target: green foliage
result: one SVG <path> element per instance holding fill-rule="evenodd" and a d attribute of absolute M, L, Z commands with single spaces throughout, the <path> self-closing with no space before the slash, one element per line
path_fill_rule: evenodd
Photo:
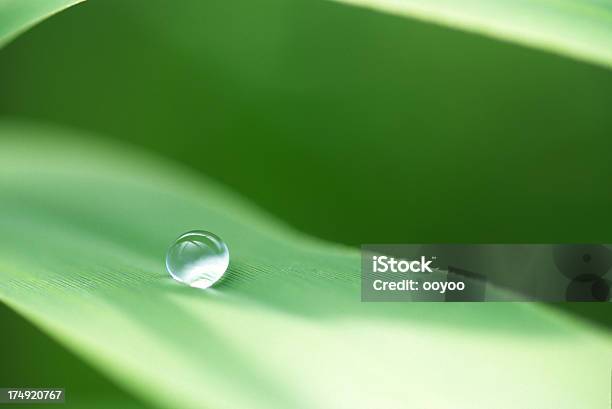
<path fill-rule="evenodd" d="M 47 17 L 68 7 L 85 0 L 0 0 L 0 47 L 21 33 Z"/>
<path fill-rule="evenodd" d="M 162 160 L 122 146 L 63 131 L 4 122 L 0 127 L 3 148 L 0 154 L 1 224 L 0 251 L 0 299 L 137 396 L 154 405 L 177 408 L 225 407 L 230 408 L 345 407 L 368 408 L 381 400 L 400 407 L 408 400 L 413 406 L 438 405 L 470 406 L 475 400 L 469 391 L 474 388 L 483 407 L 512 408 L 534 405 L 541 408 L 554 401 L 557 408 L 605 407 L 609 396 L 597 393 L 607 385 L 609 372 L 610 336 L 540 305 L 512 303 L 413 303 L 359 303 L 359 256 L 354 250 L 325 243 L 299 235 L 210 181 Z M 212 291 L 203 291 L 182 286 L 170 279 L 163 269 L 164 248 L 181 231 L 204 225 L 228 241 L 232 258 L 229 276 Z M 444 395 L 435 392 L 444 384 Z"/>
<path fill-rule="evenodd" d="M 466 0 L 462 1 L 444 0 L 338 0 L 345 3 L 359 5 L 378 10 L 382 10 L 395 14 L 402 15 L 466 30 L 498 39 L 510 41 L 606 66 L 612 68 L 612 2 L 605 0 L 572 1 L 568 0 L 555 1 L 537 0 Z"/>
<path fill-rule="evenodd" d="M 403 407 L 504 407 L 608 408 L 610 334 L 541 304 L 365 304 L 359 302 L 359 257 L 356 249 L 318 240 L 297 231 L 225 188 L 225 184 L 306 233 L 347 243 L 454 241 L 609 241 L 612 169 L 609 162 L 612 94 L 609 2 L 477 1 L 351 1 L 355 3 L 551 51 L 568 59 L 428 24 L 322 1 L 300 0 L 224 1 L 104 0 L 69 10 L 3 49 L 0 58 L 0 114 L 28 119 L 0 124 L 0 300 L 136 398 L 125 396 L 99 379 L 74 385 L 77 390 L 96 389 L 122 405 L 182 408 Z M 233 261 L 227 278 L 211 291 L 197 291 L 172 282 L 163 269 L 165 247 L 181 232 L 196 228 L 212 230 L 228 241 Z M 0 0 L 0 46 L 39 20 L 77 1 Z M 35 125 L 40 119 L 89 130 L 115 138 L 106 142 L 86 132 Z M 73 359 L 66 369 L 76 376 L 92 373 Z M 28 337 L 29 331 L 3 319 L 5 325 Z M 608 313 L 607 304 L 589 312 L 590 316 Z M 42 344 L 53 355 L 57 346 Z M 74 405 L 89 404 L 83 395 Z M 103 407 L 104 397 L 92 399 Z"/>
<path fill-rule="evenodd" d="M 505 0 L 464 0 L 460 2 L 445 0 L 426 1 L 420 0 L 336 0 L 341 2 L 432 22 L 530 46 L 610 67 L 612 63 L 612 3 L 607 0 L 603 1 L 591 0 L 585 2 L 530 0 L 513 1 Z M 0 46 L 8 40 L 51 14 L 84 0 L 1 0 L 0 8 Z"/>
<path fill-rule="evenodd" d="M 104 0 L 69 9 L 19 39 L 0 53 L 0 113 L 66 124 L 133 143 L 183 163 L 241 193 L 276 216 L 309 234 L 352 245 L 367 242 L 607 242 L 612 227 L 608 215 L 612 200 L 612 190 L 605 188 L 612 175 L 607 153 L 611 148 L 612 71 L 481 37 L 327 1 L 287 0 L 182 1 L 180 7 L 168 7 L 166 0 Z"/>

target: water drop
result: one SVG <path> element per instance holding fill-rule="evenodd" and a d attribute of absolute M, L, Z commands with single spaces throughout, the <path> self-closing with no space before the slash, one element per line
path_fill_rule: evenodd
<path fill-rule="evenodd" d="M 223 240 L 214 234 L 206 231 L 193 230 L 185 233 L 178 237 L 168 250 L 166 257 L 166 266 L 168 271 L 173 278 L 192 287 L 204 289 L 210 287 L 222 278 L 229 265 L 229 250 Z"/>

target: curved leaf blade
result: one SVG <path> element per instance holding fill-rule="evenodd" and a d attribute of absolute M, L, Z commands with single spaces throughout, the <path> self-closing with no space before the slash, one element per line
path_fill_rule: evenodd
<path fill-rule="evenodd" d="M 500 0 L 463 0 L 459 2 L 447 0 L 335 0 L 343 3 L 359 6 L 456 28 L 498 39 L 512 42 L 607 67 L 612 67 L 612 4 L 609 0 L 580 2 L 573 2 L 569 0 L 522 0 L 518 1 Z M 24 31 L 46 18 L 83 0 L 0 0 L 0 47 Z"/>
<path fill-rule="evenodd" d="M 555 53 L 560 55 L 612 68 L 612 2 L 605 0 L 574 1 L 568 0 L 465 0 L 458 1 L 445 0 L 335 0 L 340 2 L 413 18 L 475 33 Z"/>
<path fill-rule="evenodd" d="M 2 146 L 0 161 L 0 299 L 129 390 L 157 406 L 179 408 L 283 408 L 374 407 L 405 407 L 407 386 L 412 406 L 473 407 L 474 395 L 465 391 L 475 389 L 482 407 L 606 407 L 608 400 L 609 360 L 612 345 L 609 335 L 537 304 L 501 303 L 484 304 L 458 303 L 360 303 L 359 298 L 359 256 L 355 250 L 318 241 L 296 233 L 217 185 L 165 161 L 84 135 L 4 122 L 0 127 Z M 164 271 L 163 256 L 167 245 L 183 230 L 206 227 L 227 240 L 233 260 L 226 280 L 210 291 L 191 289 L 172 281 Z"/>
<path fill-rule="evenodd" d="M 69 7 L 86 0 L 0 0 L 0 47 L 5 45 L 20 34 L 43 20 Z"/>

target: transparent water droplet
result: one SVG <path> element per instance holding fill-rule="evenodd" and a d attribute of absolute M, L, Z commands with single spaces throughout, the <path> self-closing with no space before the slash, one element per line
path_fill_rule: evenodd
<path fill-rule="evenodd" d="M 192 287 L 205 289 L 211 286 L 221 279 L 229 265 L 229 250 L 223 240 L 214 234 L 206 231 L 193 230 L 185 233 L 178 237 L 168 250 L 166 257 L 166 266 L 168 271 L 173 278 Z"/>

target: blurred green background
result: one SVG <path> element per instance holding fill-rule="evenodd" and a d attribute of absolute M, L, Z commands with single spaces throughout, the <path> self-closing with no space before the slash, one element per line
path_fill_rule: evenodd
<path fill-rule="evenodd" d="M 315 236 L 347 244 L 409 242 L 612 242 L 612 171 L 612 72 L 603 68 L 450 29 L 321 0 L 199 1 L 91 0 L 47 20 L 0 51 L 0 117 L 33 119 L 97 132 L 156 152 L 216 179 L 298 229 Z M 93 389 L 138 407 L 136 402 L 2 307 L 0 322 L 15 330 L 4 340 L 14 360 L 4 357 L 1 384 L 45 384 L 53 380 L 86 394 Z M 564 306 L 611 325 L 609 303 L 601 305 Z"/>
<path fill-rule="evenodd" d="M 612 75 L 608 70 L 533 50 L 406 19 L 324 1 L 300 0 L 225 1 L 191 1 L 93 0 L 69 9 L 23 35 L 0 53 L 0 114 L 33 118 L 96 131 L 155 151 L 215 178 L 297 228 L 319 237 L 351 244 L 370 242 L 610 242 L 612 197 L 610 149 L 612 145 Z"/>

